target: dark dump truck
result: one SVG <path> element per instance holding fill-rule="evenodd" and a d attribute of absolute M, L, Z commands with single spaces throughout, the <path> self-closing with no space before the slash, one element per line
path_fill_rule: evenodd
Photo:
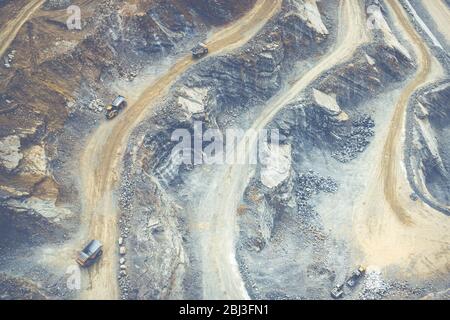
<path fill-rule="evenodd" d="M 100 241 L 96 240 L 91 240 L 86 246 L 79 254 L 77 259 L 76 260 L 78 264 L 82 267 L 88 267 L 98 261 L 103 252 L 102 249 L 102 245 Z"/>
<path fill-rule="evenodd" d="M 207 55 L 209 51 L 207 47 L 204 43 L 200 43 L 191 50 L 193 58 L 195 59 L 199 59 Z"/>
<path fill-rule="evenodd" d="M 112 103 L 113 104 L 108 105 L 106 109 L 106 117 L 109 121 L 110 120 L 116 117 L 122 109 L 123 109 L 127 106 L 127 102 L 124 97 L 119 95 L 119 96 L 116 97 Z"/>

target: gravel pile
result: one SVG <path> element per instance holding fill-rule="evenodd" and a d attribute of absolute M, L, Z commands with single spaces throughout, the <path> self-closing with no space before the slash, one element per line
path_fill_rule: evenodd
<path fill-rule="evenodd" d="M 391 288 L 390 284 L 389 284 L 384 280 L 380 271 L 378 270 L 371 270 L 367 272 L 364 280 L 359 298 L 363 300 L 378 300 L 383 298 L 388 292 Z"/>
<path fill-rule="evenodd" d="M 308 202 L 313 196 L 321 192 L 332 193 L 337 192 L 338 186 L 334 179 L 330 177 L 325 178 L 320 176 L 320 175 L 312 170 L 311 170 L 306 173 L 300 174 L 295 180 L 295 193 L 297 201 L 298 208 L 301 215 L 309 215 L 315 212 L 313 206 L 310 204 Z"/>
<path fill-rule="evenodd" d="M 352 121 L 352 127 L 349 133 L 343 136 L 342 137 L 342 141 L 339 145 L 338 150 L 331 155 L 337 160 L 341 162 L 346 163 L 356 158 L 358 154 L 363 152 L 369 144 L 371 139 L 374 135 L 374 130 L 375 124 L 372 118 L 368 115 L 364 115 Z"/>

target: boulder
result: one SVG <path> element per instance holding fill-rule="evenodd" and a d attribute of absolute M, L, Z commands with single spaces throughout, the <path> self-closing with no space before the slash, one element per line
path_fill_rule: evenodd
<path fill-rule="evenodd" d="M 19 137 L 15 135 L 0 139 L 0 169 L 3 169 L 9 172 L 17 168 L 21 160 L 23 159 L 23 155 L 20 150 L 21 146 L 21 142 Z"/>

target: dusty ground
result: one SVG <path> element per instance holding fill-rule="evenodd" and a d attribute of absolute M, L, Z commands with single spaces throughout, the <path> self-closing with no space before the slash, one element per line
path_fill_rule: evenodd
<path fill-rule="evenodd" d="M 447 44 L 450 44 L 450 30 L 447 28 L 448 22 L 450 19 L 450 10 L 446 4 L 442 0 L 428 1 L 425 0 L 421 2 L 433 17 L 436 25 L 439 30 L 445 37 L 447 41 Z"/>

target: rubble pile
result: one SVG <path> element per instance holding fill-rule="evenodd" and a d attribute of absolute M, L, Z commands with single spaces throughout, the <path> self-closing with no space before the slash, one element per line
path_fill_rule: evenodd
<path fill-rule="evenodd" d="M 371 140 L 375 133 L 374 128 L 375 124 L 372 118 L 368 115 L 364 115 L 352 120 L 352 128 L 349 133 L 342 136 L 342 139 L 338 145 L 338 151 L 333 152 L 332 156 L 337 160 L 344 163 L 348 162 L 356 158 L 358 154 L 363 152 L 369 144 Z"/>
<path fill-rule="evenodd" d="M 312 170 L 311 170 L 306 173 L 302 174 L 295 178 L 294 184 L 295 194 L 300 215 L 309 215 L 314 212 L 313 206 L 309 202 L 310 199 L 321 192 L 332 193 L 336 192 L 338 188 L 336 181 L 330 177 L 325 178 L 320 176 L 320 175 Z"/>

